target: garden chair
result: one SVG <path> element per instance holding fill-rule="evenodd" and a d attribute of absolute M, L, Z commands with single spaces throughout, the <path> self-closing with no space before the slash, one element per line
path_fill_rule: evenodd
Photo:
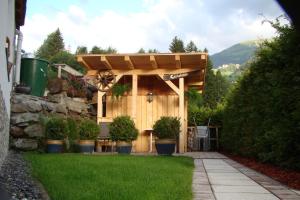
<path fill-rule="evenodd" d="M 210 138 L 209 127 L 210 119 L 209 117 L 208 125 L 206 126 L 197 126 L 196 121 L 195 123 L 195 119 L 194 118 L 195 128 L 195 137 L 198 141 L 198 146 L 199 144 L 198 148 L 200 151 L 201 147 L 201 139 L 203 142 L 203 151 L 208 151 L 210 148 Z"/>
<path fill-rule="evenodd" d="M 103 141 L 104 141 L 103 148 L 104 146 L 104 152 L 108 152 L 110 139 L 109 130 L 108 125 L 109 127 L 110 122 L 100 122 L 100 133 L 98 137 L 98 140 Z M 111 151 L 113 151 L 113 145 L 111 145 Z"/>

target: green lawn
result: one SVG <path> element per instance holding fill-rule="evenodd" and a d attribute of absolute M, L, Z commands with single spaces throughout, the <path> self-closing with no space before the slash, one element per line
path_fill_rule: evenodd
<path fill-rule="evenodd" d="M 140 156 L 97 155 L 67 154 L 55 155 L 49 154 L 26 153 L 25 158 L 31 163 L 33 175 L 44 185 L 52 200 L 70 200 L 83 199 L 89 200 L 100 199 L 102 200 L 109 199 L 115 200 L 119 199 L 126 200 L 143 199 L 141 200 L 154 199 L 162 200 L 171 199 L 178 199 L 182 200 L 187 199 L 192 199 L 192 175 L 194 166 L 192 158 L 180 157 Z"/>

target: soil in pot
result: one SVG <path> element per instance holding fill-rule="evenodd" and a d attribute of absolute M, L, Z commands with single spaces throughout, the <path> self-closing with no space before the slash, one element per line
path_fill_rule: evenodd
<path fill-rule="evenodd" d="M 59 153 L 63 152 L 63 144 L 64 144 L 63 140 L 48 140 L 46 141 L 47 147 L 47 152 L 50 153 Z"/>
<path fill-rule="evenodd" d="M 176 140 L 174 139 L 158 139 L 156 140 L 155 141 L 155 146 L 158 154 L 161 155 L 172 155 L 175 151 Z"/>
<path fill-rule="evenodd" d="M 132 149 L 132 143 L 130 142 L 119 141 L 118 140 L 116 149 L 118 153 L 123 154 L 130 154 Z"/>

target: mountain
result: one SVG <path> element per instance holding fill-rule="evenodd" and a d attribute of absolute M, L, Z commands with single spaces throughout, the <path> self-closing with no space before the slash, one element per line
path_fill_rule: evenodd
<path fill-rule="evenodd" d="M 218 53 L 214 54 L 210 57 L 213 63 L 214 68 L 218 68 L 222 66 L 222 65 L 237 64 L 241 65 L 248 61 L 254 54 L 256 50 L 261 42 L 261 40 L 251 40 L 253 41 L 248 41 L 236 44 Z"/>

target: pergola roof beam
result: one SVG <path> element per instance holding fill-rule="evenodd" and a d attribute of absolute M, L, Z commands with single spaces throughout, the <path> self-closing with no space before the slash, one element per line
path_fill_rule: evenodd
<path fill-rule="evenodd" d="M 101 56 L 100 58 L 101 62 L 105 65 L 107 69 L 112 69 L 112 67 L 108 60 L 107 60 L 105 56 Z"/>
<path fill-rule="evenodd" d="M 153 69 L 154 67 L 154 69 L 158 68 L 158 67 L 155 57 L 152 55 L 150 55 L 150 62 Z"/>
<path fill-rule="evenodd" d="M 129 56 L 125 56 L 124 59 L 129 69 L 134 69 L 134 66 Z"/>
<path fill-rule="evenodd" d="M 179 68 L 177 69 L 181 68 L 181 64 L 180 55 L 175 55 L 175 58 L 176 68 Z"/>

